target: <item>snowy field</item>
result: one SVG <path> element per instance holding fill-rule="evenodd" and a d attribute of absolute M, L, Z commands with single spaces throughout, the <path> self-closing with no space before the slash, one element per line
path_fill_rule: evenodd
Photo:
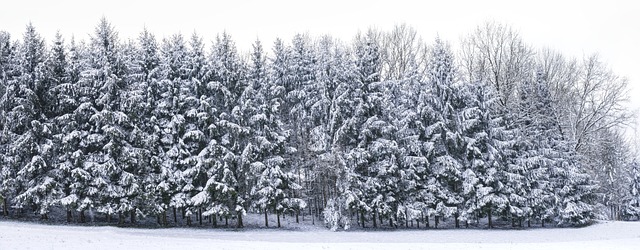
<path fill-rule="evenodd" d="M 317 227 L 311 227 L 292 230 L 264 229 L 251 229 L 239 231 L 216 229 L 189 229 L 183 228 L 161 229 L 142 229 L 107 227 L 75 226 L 57 226 L 8 221 L 0 221 L 0 250 L 21 249 L 89 249 L 93 250 L 100 249 L 232 249 L 302 249 L 306 250 L 319 249 L 490 249 L 494 250 L 511 249 L 523 250 L 528 249 L 578 249 L 582 250 L 593 249 L 638 249 L 640 245 L 640 222 L 602 222 L 586 228 L 568 229 L 494 230 L 470 229 L 371 231 L 333 232 Z"/>

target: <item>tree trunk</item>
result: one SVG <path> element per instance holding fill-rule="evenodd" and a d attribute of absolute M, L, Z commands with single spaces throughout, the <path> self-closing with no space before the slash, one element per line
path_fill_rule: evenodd
<path fill-rule="evenodd" d="M 460 228 L 458 214 L 456 213 L 454 214 L 455 218 L 455 228 Z"/>
<path fill-rule="evenodd" d="M 173 207 L 173 212 L 174 222 L 176 226 L 178 225 L 177 218 L 177 211 L 176 207 Z"/>
<path fill-rule="evenodd" d="M 228 215 L 225 215 L 225 219 L 224 217 L 225 221 L 225 227 L 228 227 Z"/>
<path fill-rule="evenodd" d="M 107 213 L 106 216 L 107 223 L 110 223 L 111 221 L 111 214 L 109 213 Z"/>
<path fill-rule="evenodd" d="M 366 228 L 365 219 L 365 215 L 364 211 L 360 211 L 360 216 L 363 229 L 364 228 Z"/>
<path fill-rule="evenodd" d="M 7 200 L 9 198 L 5 198 L 4 200 L 3 198 L 3 214 L 4 216 L 8 216 L 9 215 L 8 211 L 8 207 Z"/>
<path fill-rule="evenodd" d="M 493 228 L 492 219 L 492 215 L 491 208 L 489 208 L 488 215 L 488 225 L 490 229 Z"/>
<path fill-rule="evenodd" d="M 299 209 L 296 209 L 295 213 L 297 214 L 295 214 L 296 218 L 296 223 L 299 223 Z"/>
<path fill-rule="evenodd" d="M 236 228 L 242 228 L 244 227 L 243 222 L 242 212 L 238 211 L 237 214 L 238 212 L 237 217 L 238 215 L 237 219 L 237 223 Z"/>
<path fill-rule="evenodd" d="M 216 215 L 211 215 L 210 217 L 212 222 L 212 225 L 215 229 L 217 226 L 217 220 Z M 211 218 L 212 217 L 214 218 Z"/>
<path fill-rule="evenodd" d="M 80 213 L 80 221 L 81 223 L 85 223 L 86 222 L 85 213 L 84 215 L 84 210 L 81 210 Z"/>
<path fill-rule="evenodd" d="M 426 217 L 425 215 L 425 227 L 428 228 L 430 227 L 430 219 L 428 214 Z"/>
<path fill-rule="evenodd" d="M 264 217 L 265 227 L 267 228 L 269 227 L 268 222 L 268 211 L 265 207 L 264 212 Z"/>
<path fill-rule="evenodd" d="M 67 214 L 66 219 L 67 217 L 67 223 L 71 223 L 72 221 L 72 211 L 69 209 L 67 209 Z"/>
<path fill-rule="evenodd" d="M 438 228 L 439 220 L 439 216 L 435 216 L 435 228 L 437 229 Z"/>
<path fill-rule="evenodd" d="M 136 222 L 136 215 L 137 207 L 133 207 L 133 210 L 129 213 L 131 213 L 130 216 L 130 220 L 131 224 L 135 224 Z"/>
<path fill-rule="evenodd" d="M 163 212 L 162 218 L 163 216 L 162 221 L 163 219 L 163 227 L 167 227 L 168 225 L 167 217 L 167 213 L 165 209 Z"/>
<path fill-rule="evenodd" d="M 408 210 L 409 209 L 405 208 L 405 219 L 404 217 L 405 223 L 405 227 L 408 228 L 409 219 Z M 411 221 L 412 227 L 413 225 L 413 221 Z"/>
<path fill-rule="evenodd" d="M 124 217 L 122 213 L 123 212 L 118 212 L 118 225 L 123 225 L 124 223 Z"/>
<path fill-rule="evenodd" d="M 280 218 L 280 213 L 278 210 L 277 215 L 277 227 L 280 228 L 281 227 Z"/>
<path fill-rule="evenodd" d="M 200 206 L 198 209 L 198 214 L 197 214 L 199 222 L 199 225 L 202 225 L 203 221 L 202 223 L 202 215 L 203 217 L 202 213 L 202 209 Z"/>
<path fill-rule="evenodd" d="M 521 229 L 523 226 L 523 220 L 524 219 L 520 218 L 518 220 L 518 225 Z"/>
<path fill-rule="evenodd" d="M 373 217 L 373 227 L 376 228 L 377 228 L 377 210 L 374 210 Z"/>

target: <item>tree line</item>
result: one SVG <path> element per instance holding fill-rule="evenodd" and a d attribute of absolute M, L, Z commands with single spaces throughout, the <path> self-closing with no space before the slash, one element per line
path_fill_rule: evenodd
<path fill-rule="evenodd" d="M 289 43 L 277 38 L 268 54 L 258 39 L 248 54 L 239 53 L 229 33 L 219 34 L 207 51 L 202 36 L 174 34 L 159 41 L 146 29 L 135 39 L 121 41 L 115 28 L 103 17 L 87 42 L 67 41 L 58 33 L 50 47 L 29 23 L 21 42 L 0 31 L 0 193 L 4 216 L 36 213 L 46 220 L 53 208 L 66 210 L 68 222 L 86 222 L 88 211 L 134 223 L 141 217 L 154 216 L 160 225 L 200 223 L 217 224 L 221 218 L 243 228 L 243 217 L 248 212 L 263 213 L 267 227 L 269 215 L 275 214 L 280 227 L 280 217 L 290 213 L 298 221 L 300 215 L 324 221 L 330 229 L 349 228 L 354 223 L 363 227 L 438 225 L 443 220 L 455 220 L 455 227 L 486 223 L 492 228 L 497 220 L 519 226 L 525 224 L 583 225 L 598 217 L 635 219 L 640 214 L 639 193 L 640 174 L 618 129 L 631 115 L 624 107 L 627 80 L 614 74 L 594 55 L 581 61 L 568 59 L 553 50 L 535 50 L 524 43 L 513 29 L 502 24 L 485 23 L 466 37 L 457 51 L 440 38 L 426 44 L 409 25 L 399 25 L 390 31 L 369 30 L 359 34 L 348 44 L 328 35 L 316 38 L 297 33 Z"/>

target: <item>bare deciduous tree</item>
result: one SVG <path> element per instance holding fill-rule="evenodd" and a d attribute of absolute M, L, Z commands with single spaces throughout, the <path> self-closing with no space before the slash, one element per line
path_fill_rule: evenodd
<path fill-rule="evenodd" d="M 385 80 L 395 80 L 402 79 L 408 71 L 414 70 L 423 74 L 426 67 L 427 57 L 427 46 L 417 34 L 417 30 L 406 24 L 397 25 L 389 32 L 383 33 L 381 47 L 382 71 L 382 78 Z M 413 69 L 411 67 L 417 67 Z"/>
<path fill-rule="evenodd" d="M 625 105 L 628 100 L 628 79 L 617 76 L 600 61 L 597 55 L 593 55 L 584 59 L 580 67 L 577 77 L 570 87 L 570 98 L 571 102 L 567 108 L 570 109 L 570 114 L 566 120 L 571 130 L 571 135 L 575 145 L 575 149 L 579 152 L 586 150 L 587 144 L 595 138 L 598 132 L 626 124 L 630 120 L 631 116 Z"/>
<path fill-rule="evenodd" d="M 476 30 L 462 41 L 461 59 L 462 69 L 467 81 L 473 82 L 478 81 L 485 81 L 494 87 L 500 95 L 500 102 L 503 106 L 507 106 L 513 97 L 516 86 L 524 80 L 529 74 L 532 64 L 533 52 L 521 39 L 518 33 L 508 26 L 493 22 L 488 22 L 481 26 L 478 26 Z"/>

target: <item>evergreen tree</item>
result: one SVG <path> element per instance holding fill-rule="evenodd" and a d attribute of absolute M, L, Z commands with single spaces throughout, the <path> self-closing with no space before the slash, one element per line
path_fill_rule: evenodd
<path fill-rule="evenodd" d="M 18 87 L 17 82 L 18 76 L 20 75 L 16 44 L 12 43 L 10 34 L 0 30 L 0 165 L 0 196 L 2 200 L 3 215 L 8 216 L 10 200 L 15 196 L 15 191 L 16 185 L 15 180 L 16 168 L 15 159 L 9 150 L 12 142 L 11 124 L 14 122 L 8 115 L 12 110 L 15 104 L 13 96 Z"/>
<path fill-rule="evenodd" d="M 210 62 L 210 71 L 207 75 L 211 80 L 207 85 L 208 90 L 207 103 L 211 108 L 212 115 L 211 124 L 207 128 L 207 133 L 209 140 L 207 147 L 200 153 L 200 159 L 198 165 L 207 170 L 207 181 L 201 192 L 192 200 L 196 206 L 204 205 L 206 210 L 205 215 L 234 216 L 237 220 L 237 227 L 243 227 L 242 217 L 246 211 L 244 202 L 247 193 L 246 186 L 238 182 L 247 176 L 248 170 L 244 168 L 241 157 L 247 143 L 248 128 L 241 111 L 245 100 L 241 96 L 245 89 L 243 75 L 243 66 L 238 56 L 234 43 L 228 34 L 224 33 L 219 37 L 214 45 Z"/>
<path fill-rule="evenodd" d="M 165 227 L 167 223 L 166 211 L 171 207 L 184 207 L 184 202 L 180 196 L 184 182 L 181 172 L 181 136 L 184 120 L 181 110 L 182 97 L 181 86 L 188 80 L 187 48 L 182 36 L 178 34 L 163 40 L 161 51 L 160 74 L 160 80 L 155 87 L 159 99 L 155 99 L 156 104 L 153 108 L 152 113 L 155 118 L 158 127 L 154 129 L 159 140 L 159 144 L 156 152 L 160 162 L 155 190 L 155 212 L 161 216 L 161 222 Z"/>
<path fill-rule="evenodd" d="M 427 216 L 434 215 L 436 228 L 440 219 L 444 217 L 453 217 L 456 221 L 456 226 L 458 226 L 459 207 L 462 202 L 462 180 L 465 162 L 463 150 L 466 144 L 463 139 L 459 116 L 462 109 L 468 106 L 461 102 L 460 91 L 455 84 L 456 76 L 453 54 L 446 43 L 437 38 L 431 51 L 431 55 L 427 68 L 428 85 L 421 94 L 421 103 L 418 107 L 418 112 L 422 126 L 420 138 L 425 142 L 422 153 L 429 161 L 428 173 L 425 177 L 426 188 L 431 194 L 426 194 L 429 208 Z"/>
<path fill-rule="evenodd" d="M 625 202 L 623 206 L 623 213 L 626 217 L 626 219 L 632 219 L 634 216 L 636 220 L 640 220 L 640 167 L 637 161 L 634 159 L 630 164 L 630 172 L 628 175 L 630 185 L 627 193 L 625 198 Z"/>
<path fill-rule="evenodd" d="M 87 150 L 84 166 L 86 171 L 90 173 L 91 179 L 87 193 L 90 197 L 87 201 L 101 213 L 105 213 L 109 222 L 113 214 L 119 214 L 119 223 L 123 223 L 124 213 L 134 212 L 134 199 L 140 192 L 139 177 L 135 175 L 136 164 L 135 159 L 139 153 L 127 140 L 131 134 L 134 127 L 129 116 L 124 112 L 126 95 L 129 58 L 124 55 L 133 53 L 132 44 L 122 45 L 118 42 L 117 33 L 106 19 L 102 18 L 95 30 L 90 42 L 87 68 L 82 75 L 81 84 L 86 86 L 89 96 L 81 97 L 80 107 L 76 111 L 85 112 L 89 119 L 78 123 L 87 125 L 88 134 L 81 143 L 87 145 Z"/>
<path fill-rule="evenodd" d="M 507 183 L 512 177 L 509 172 L 507 158 L 510 152 L 510 132 L 504 119 L 496 108 L 496 96 L 494 90 L 486 84 L 481 82 L 470 85 L 467 93 L 471 95 L 465 97 L 466 106 L 471 107 L 463 112 L 463 127 L 467 143 L 466 150 L 466 155 L 469 166 L 465 173 L 465 192 L 467 196 L 467 202 L 466 206 L 468 214 L 478 216 L 487 215 L 489 222 L 489 228 L 493 227 L 493 215 L 503 215 L 509 212 L 510 207 L 509 198 L 512 193 L 511 187 Z"/>
<path fill-rule="evenodd" d="M 56 157 L 53 148 L 52 132 L 53 128 L 51 121 L 53 104 L 49 95 L 49 91 L 52 83 L 46 66 L 47 54 L 44 41 L 36 31 L 33 25 L 29 24 L 25 33 L 23 43 L 20 49 L 20 61 L 21 75 L 18 81 L 19 89 L 13 97 L 17 105 L 7 115 L 14 120 L 13 128 L 14 138 L 10 150 L 18 165 L 16 176 L 16 180 L 18 184 L 18 194 L 14 199 L 16 207 L 22 208 L 30 206 L 45 219 L 52 205 L 54 205 L 60 192 L 60 187 L 56 181 L 58 173 L 51 161 Z"/>

